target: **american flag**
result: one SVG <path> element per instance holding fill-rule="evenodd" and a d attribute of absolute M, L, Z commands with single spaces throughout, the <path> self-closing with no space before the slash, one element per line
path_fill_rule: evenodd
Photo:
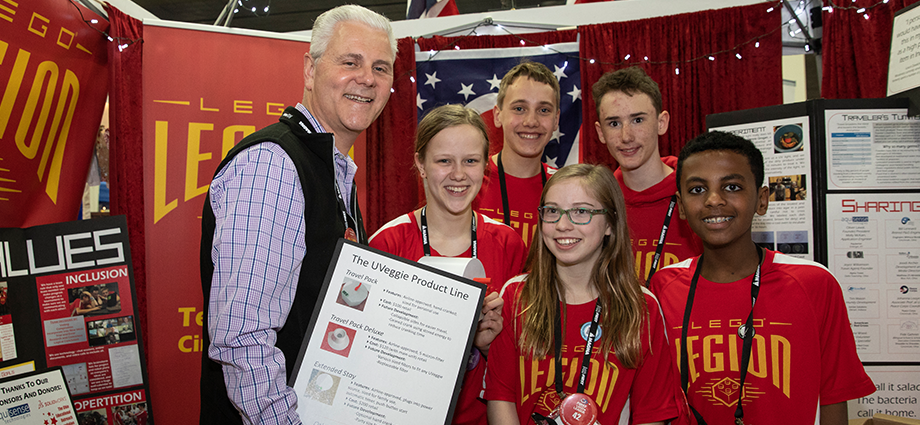
<path fill-rule="evenodd" d="M 459 13 L 455 0 L 408 0 L 407 7 L 407 14 L 406 19 L 432 18 L 436 17 L 458 15 Z"/>
<path fill-rule="evenodd" d="M 544 151 L 543 161 L 550 166 L 557 168 L 579 161 L 578 144 L 582 119 L 580 69 L 577 42 L 534 47 L 482 49 L 445 50 L 438 52 L 416 52 L 417 98 L 418 120 L 435 107 L 447 104 L 462 104 L 479 112 L 491 128 L 493 122 L 492 109 L 496 103 L 500 82 L 505 73 L 524 59 L 545 64 L 556 76 L 560 84 L 560 103 L 561 115 L 558 129 Z"/>

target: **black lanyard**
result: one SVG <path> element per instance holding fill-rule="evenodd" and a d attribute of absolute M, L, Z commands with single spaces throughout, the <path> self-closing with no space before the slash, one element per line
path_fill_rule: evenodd
<path fill-rule="evenodd" d="M 431 256 L 431 250 L 429 240 L 426 213 L 427 205 L 420 210 L 420 224 L 422 235 L 422 239 L 424 254 L 426 256 Z M 472 213 L 471 234 L 471 258 L 477 258 L 477 230 L 475 213 Z"/>
<path fill-rule="evenodd" d="M 497 163 L 499 178 L 503 212 L 503 223 L 511 227 L 511 214 L 509 206 L 509 199 L 508 197 L 504 170 L 501 158 L 502 153 L 500 151 L 497 156 Z M 541 162 L 541 174 L 542 185 L 545 186 L 547 179 L 545 171 Z"/>
<path fill-rule="evenodd" d="M 282 114 L 280 121 L 287 123 L 289 128 L 300 140 L 304 141 L 308 138 L 310 134 L 319 134 L 307 117 L 295 107 L 287 107 Z M 345 228 L 343 234 L 347 235 L 349 229 L 353 230 L 355 234 L 355 239 L 362 244 L 367 244 L 367 236 L 360 220 L 360 216 L 352 216 L 348 211 L 343 195 L 334 177 L 333 184 L 337 197 L 338 205 L 343 218 L 343 224 Z M 357 214 L 358 210 L 357 201 L 357 190 L 354 181 L 352 181 L 351 202 L 351 210 L 353 214 Z M 333 156 L 333 167 L 335 167 L 335 159 Z"/>
<path fill-rule="evenodd" d="M 739 337 L 743 337 L 742 362 L 740 369 L 740 376 L 739 397 L 735 414 L 735 424 L 743 425 L 743 415 L 742 400 L 744 392 L 744 384 L 751 355 L 754 332 L 753 325 L 753 311 L 760 288 L 761 267 L 764 255 L 762 249 L 757 247 L 759 260 L 757 268 L 752 278 L 751 291 L 752 307 L 745 324 L 739 327 Z M 686 394 L 689 388 L 689 366 L 687 342 L 687 335 L 690 324 L 690 318 L 693 301 L 703 262 L 702 254 L 698 261 L 690 284 L 681 333 L 681 353 L 680 368 L 682 384 L 682 388 Z M 689 406 L 699 425 L 706 425 L 705 421 L 695 408 Z"/>
<path fill-rule="evenodd" d="M 585 351 L 583 359 L 579 381 L 577 387 L 576 393 L 583 393 L 590 365 L 591 355 L 596 337 L 597 329 L 599 322 L 601 310 L 601 305 L 598 299 L 595 302 L 595 311 L 590 327 L 590 331 L 586 339 Z M 560 303 L 557 302 L 557 306 L 554 330 L 555 360 L 555 385 L 556 391 L 560 398 L 563 398 L 563 385 L 561 356 L 562 348 L 562 339 L 561 310 Z"/>
<path fill-rule="evenodd" d="M 656 271 L 657 271 L 665 243 L 665 239 L 669 229 L 669 224 L 671 220 L 676 203 L 676 195 L 672 195 L 663 225 L 660 234 L 655 254 L 646 282 L 647 287 L 653 276 Z"/>
<path fill-rule="evenodd" d="M 358 224 L 358 220 L 349 213 L 347 211 L 346 205 L 340 189 L 335 181 L 334 184 L 340 211 L 343 217 L 343 221 L 346 233 L 349 228 L 353 229 L 358 243 L 367 245 L 367 238 L 363 228 Z M 351 203 L 351 211 L 357 211 L 357 192 L 355 184 L 353 180 L 352 184 Z"/>

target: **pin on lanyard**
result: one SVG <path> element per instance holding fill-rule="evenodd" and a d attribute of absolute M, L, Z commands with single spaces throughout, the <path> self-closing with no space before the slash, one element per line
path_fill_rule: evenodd
<path fill-rule="evenodd" d="M 648 285 L 658 268 L 661 256 L 663 252 L 663 248 L 665 244 L 665 239 L 669 229 L 669 224 L 673 215 L 674 208 L 676 207 L 676 194 L 671 196 L 664 223 L 663 223 L 650 271 L 646 280 L 646 287 Z"/>
<path fill-rule="evenodd" d="M 511 216 L 507 191 L 505 175 L 504 169 L 501 157 L 503 153 L 499 152 L 497 156 L 497 164 L 502 202 L 503 214 L 503 223 L 511 227 Z M 542 185 L 545 187 L 547 179 L 545 170 L 541 164 L 541 177 Z"/>
<path fill-rule="evenodd" d="M 595 302 L 595 312 L 590 327 L 589 333 L 586 339 L 585 352 L 583 358 L 579 381 L 576 389 L 576 393 L 583 393 L 590 366 L 590 361 L 594 343 L 596 341 L 597 329 L 601 312 L 601 305 L 598 298 Z M 555 363 L 555 389 L 560 398 L 564 398 L 561 356 L 562 348 L 562 340 L 561 307 L 557 301 L 557 306 L 554 327 Z"/>
<path fill-rule="evenodd" d="M 420 224 L 422 235 L 422 239 L 424 254 L 426 256 L 431 256 L 431 251 L 429 239 L 426 213 L 427 205 L 421 209 L 420 216 Z M 471 223 L 471 258 L 477 258 L 477 229 L 475 212 L 473 213 Z"/>
<path fill-rule="evenodd" d="M 742 358 L 738 400 L 735 414 L 735 425 L 743 425 L 743 412 L 742 401 L 744 393 L 744 384 L 748 370 L 754 333 L 753 322 L 753 311 L 760 288 L 761 268 L 764 255 L 762 248 L 757 248 L 759 260 L 757 268 L 752 278 L 751 287 L 751 295 L 752 303 L 751 310 L 745 323 L 738 327 L 738 335 L 743 339 Z M 681 333 L 681 350 L 680 367 L 682 388 L 686 394 L 689 388 L 689 366 L 687 340 L 688 328 L 690 324 L 690 317 L 697 283 L 699 279 L 704 257 L 701 255 L 697 262 L 696 268 L 690 284 Z M 690 408 L 699 425 L 708 425 L 695 408 L 691 404 Z"/>

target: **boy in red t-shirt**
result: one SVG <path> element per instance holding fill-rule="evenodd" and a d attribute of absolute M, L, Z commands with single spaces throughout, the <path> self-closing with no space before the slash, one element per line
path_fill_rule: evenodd
<path fill-rule="evenodd" d="M 703 242 L 703 255 L 661 269 L 651 281 L 651 289 L 658 296 L 687 397 L 699 424 L 732 425 L 738 417 L 748 424 L 847 424 L 847 401 L 872 394 L 876 389 L 860 363 L 840 285 L 823 265 L 758 247 L 751 238 L 753 216 L 766 214 L 770 188 L 763 186 L 764 170 L 762 154 L 748 139 L 715 130 L 692 139 L 681 151 L 677 166 L 679 213 Z"/>
<path fill-rule="evenodd" d="M 473 203 L 473 210 L 512 227 L 523 238 L 525 245 L 529 246 L 539 221 L 537 210 L 544 183 L 555 170 L 542 163 L 543 152 L 558 127 L 560 115 L 560 87 L 555 75 L 545 65 L 535 62 L 522 62 L 506 73 L 500 84 L 496 105 L 493 109 L 494 124 L 503 130 L 503 146 L 499 153 L 492 156 L 480 191 Z"/>
<path fill-rule="evenodd" d="M 628 224 L 637 273 L 641 281 L 649 281 L 655 270 L 699 254 L 702 249 L 700 242 L 683 220 L 673 217 L 676 187 L 673 167 L 678 159 L 672 156 L 659 157 L 658 137 L 667 133 L 670 117 L 668 111 L 662 110 L 662 97 L 657 84 L 641 68 L 631 67 L 604 74 L 592 88 L 599 120 L 594 124 L 599 137 L 620 167 L 614 173 L 624 194 Z M 664 243 L 659 246 L 664 232 Z"/>

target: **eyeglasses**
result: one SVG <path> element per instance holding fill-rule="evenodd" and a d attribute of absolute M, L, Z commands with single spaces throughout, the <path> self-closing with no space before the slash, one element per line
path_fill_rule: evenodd
<path fill-rule="evenodd" d="M 562 217 L 562 215 L 567 215 L 571 223 L 578 225 L 586 225 L 590 223 L 594 215 L 607 213 L 607 209 L 596 209 L 578 208 L 564 209 L 552 206 L 543 206 L 538 208 L 541 220 L 546 223 L 557 223 Z"/>

